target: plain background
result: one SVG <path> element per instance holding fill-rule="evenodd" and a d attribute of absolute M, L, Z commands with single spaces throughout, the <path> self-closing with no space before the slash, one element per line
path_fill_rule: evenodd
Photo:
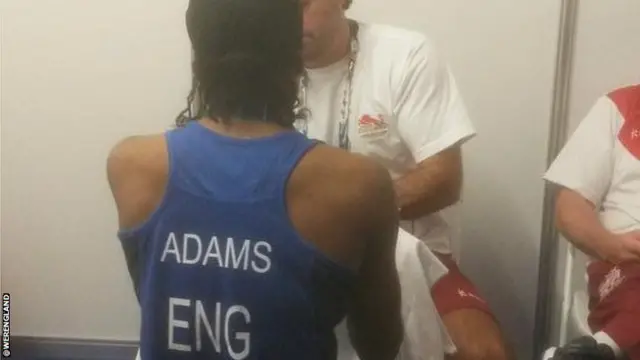
<path fill-rule="evenodd" d="M 190 52 L 184 24 L 185 0 L 6 0 L 1 2 L 2 158 L 2 290 L 12 293 L 12 335 L 99 339 L 130 340 L 138 339 L 138 309 L 116 236 L 116 215 L 105 178 L 105 159 L 110 148 L 124 135 L 166 130 L 183 107 L 190 84 L 189 64 Z M 465 148 L 465 187 L 463 209 L 462 266 L 484 293 L 524 360 L 530 357 L 537 285 L 542 211 L 543 185 L 541 177 L 545 169 L 560 2 L 553 0 L 518 2 L 510 0 L 467 1 L 463 0 L 394 0 L 356 0 L 351 13 L 355 18 L 404 26 L 427 33 L 451 65 L 479 134 Z M 577 62 L 576 74 L 601 80 L 575 80 L 571 111 L 573 122 L 603 90 L 632 78 L 640 52 L 630 27 L 639 5 L 630 0 L 613 4 L 588 2 L 582 18 L 578 54 L 588 58 Z M 620 51 L 627 57 L 624 63 L 610 64 Z"/>

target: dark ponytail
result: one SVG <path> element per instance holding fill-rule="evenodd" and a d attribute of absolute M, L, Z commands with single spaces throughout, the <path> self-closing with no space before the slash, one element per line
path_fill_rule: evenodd
<path fill-rule="evenodd" d="M 176 118 L 176 125 L 181 126 L 189 120 L 204 116 L 223 121 L 235 119 L 272 121 L 284 126 L 291 126 L 296 119 L 294 111 L 297 104 L 298 79 L 303 70 L 302 57 L 302 10 L 298 0 L 190 0 L 187 16 L 187 26 L 193 49 L 192 88 L 187 99 L 187 108 Z"/>

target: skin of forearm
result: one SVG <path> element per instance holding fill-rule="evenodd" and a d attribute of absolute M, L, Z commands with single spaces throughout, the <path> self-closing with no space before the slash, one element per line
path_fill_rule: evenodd
<path fill-rule="evenodd" d="M 612 237 L 615 236 L 603 226 L 594 205 L 583 197 L 572 190 L 564 189 L 559 191 L 556 202 L 556 223 L 561 233 L 580 250 L 593 257 L 603 260 L 608 260 L 607 258 L 613 242 Z"/>
<path fill-rule="evenodd" d="M 417 167 L 395 181 L 395 188 L 401 220 L 414 220 L 424 216 L 441 210 L 457 202 L 460 196 L 462 181 L 462 164 L 459 148 L 455 148 L 445 151 L 421 162 Z"/>

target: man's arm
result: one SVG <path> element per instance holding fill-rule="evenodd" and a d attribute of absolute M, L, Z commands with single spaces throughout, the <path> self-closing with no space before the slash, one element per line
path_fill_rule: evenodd
<path fill-rule="evenodd" d="M 567 239 L 582 251 L 589 255 L 606 261 L 617 262 L 626 259 L 640 258 L 640 241 L 633 240 L 634 234 L 616 235 L 607 230 L 601 222 L 598 214 L 600 206 L 610 187 L 615 160 L 614 146 L 618 130 L 617 125 L 621 120 L 619 111 L 613 102 L 606 96 L 598 100 L 570 138 L 545 175 L 545 179 L 559 186 L 560 189 L 557 194 L 555 213 L 557 227 Z"/>
<path fill-rule="evenodd" d="M 462 183 L 462 163 L 460 147 L 454 146 L 420 162 L 417 167 L 395 181 L 395 188 L 401 219 L 406 220 L 412 220 L 437 211 L 459 202 Z"/>
<path fill-rule="evenodd" d="M 561 233 L 580 250 L 590 256 L 616 264 L 627 260 L 640 261 L 640 232 L 635 232 L 623 234 L 613 234 L 604 227 L 601 222 L 594 204 L 576 192 L 562 187 L 557 195 L 555 216 L 557 226 Z"/>
<path fill-rule="evenodd" d="M 462 182 L 462 164 L 461 145 L 475 134 L 452 74 L 426 39 L 416 45 L 405 64 L 405 69 L 399 80 L 394 86 L 394 112 L 397 119 L 400 133 L 417 164 L 416 168 L 396 180 L 395 187 L 403 220 L 413 220 L 440 210 L 456 203 L 460 197 Z"/>
<path fill-rule="evenodd" d="M 560 232 L 579 249 L 585 253 L 591 256 L 602 259 L 608 259 L 611 255 L 611 246 L 615 236 L 602 226 L 594 204 L 589 201 L 576 192 L 566 188 L 561 188 L 557 194 L 555 212 L 555 217 L 557 226 Z"/>
<path fill-rule="evenodd" d="M 354 219 L 360 233 L 365 239 L 366 247 L 359 273 L 358 282 L 354 291 L 348 314 L 348 323 L 350 339 L 361 360 L 377 359 L 376 360 L 395 359 L 403 338 L 403 327 L 401 313 L 401 297 L 399 280 L 395 262 L 395 251 L 398 228 L 398 216 L 391 178 L 386 170 L 373 164 L 361 172 L 363 179 L 367 179 L 362 192 L 365 196 L 360 197 L 361 211 Z"/>

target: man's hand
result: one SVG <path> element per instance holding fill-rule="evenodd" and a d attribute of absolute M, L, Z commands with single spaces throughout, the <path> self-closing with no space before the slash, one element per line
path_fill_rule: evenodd
<path fill-rule="evenodd" d="M 576 191 L 561 187 L 556 200 L 556 224 L 561 233 L 579 249 L 587 255 L 615 264 L 627 261 L 635 261 L 640 262 L 640 230 L 630 232 L 622 234 L 615 234 L 611 232 L 601 223 L 599 213 L 595 204 L 584 197 Z"/>
<path fill-rule="evenodd" d="M 414 220 L 426 215 L 436 212 L 456 203 L 459 199 L 462 185 L 462 157 L 460 147 L 456 145 L 420 162 L 415 168 L 395 181 L 395 187 L 401 219 L 406 220 Z"/>
<path fill-rule="evenodd" d="M 626 233 L 614 235 L 611 240 L 611 246 L 604 250 L 602 255 L 606 261 L 616 264 L 628 261 L 633 261 L 640 262 L 640 231 L 634 231 Z"/>

